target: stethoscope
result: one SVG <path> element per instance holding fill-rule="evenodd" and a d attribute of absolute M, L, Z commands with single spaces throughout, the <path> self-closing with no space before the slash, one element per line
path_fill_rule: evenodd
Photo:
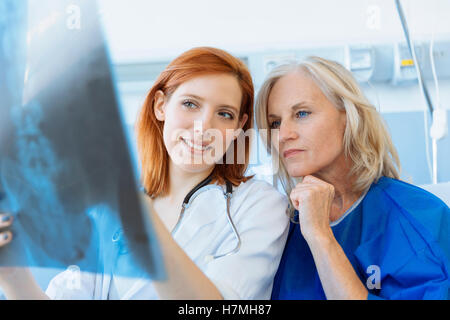
<path fill-rule="evenodd" d="M 232 220 L 230 210 L 232 194 L 232 183 L 225 179 L 226 187 L 226 191 L 223 193 L 226 201 L 226 209 L 228 222 L 237 240 L 237 244 L 235 248 L 223 254 L 217 255 L 209 255 L 205 256 L 205 262 L 209 262 L 216 259 L 227 256 L 237 253 L 240 249 L 241 244 L 241 240 L 238 232 Z M 172 232 L 173 235 L 178 229 L 181 221 L 184 215 L 185 210 L 190 206 L 191 199 L 194 195 L 198 196 L 199 193 L 197 191 L 206 186 L 209 185 L 212 180 L 211 174 L 205 179 L 195 186 L 186 196 L 183 201 L 181 210 L 176 224 Z M 216 187 L 223 191 L 221 187 L 216 185 L 210 187 Z M 205 188 L 205 192 L 211 188 Z"/>
<path fill-rule="evenodd" d="M 237 245 L 231 250 L 223 254 L 217 255 L 209 255 L 205 256 L 205 262 L 209 262 L 216 259 L 227 256 L 237 253 L 240 249 L 241 244 L 241 240 L 238 232 L 232 220 L 230 210 L 232 194 L 232 183 L 225 179 L 226 186 L 226 190 L 224 193 L 222 187 L 215 185 L 208 186 L 212 180 L 212 176 L 210 175 L 205 179 L 195 186 L 186 196 L 183 201 L 182 206 L 177 222 L 175 226 L 171 232 L 172 235 L 178 230 L 186 209 L 189 207 L 195 197 L 199 195 L 201 192 L 210 190 L 212 188 L 219 188 L 223 193 L 226 200 L 226 209 L 228 222 L 237 240 Z M 119 254 L 124 254 L 128 253 L 128 249 L 126 245 L 122 243 L 123 239 L 123 231 L 121 228 L 115 232 L 112 238 L 112 242 L 119 244 Z M 147 194 L 144 188 L 140 189 Z M 202 187 L 206 187 L 204 189 L 198 192 Z"/>

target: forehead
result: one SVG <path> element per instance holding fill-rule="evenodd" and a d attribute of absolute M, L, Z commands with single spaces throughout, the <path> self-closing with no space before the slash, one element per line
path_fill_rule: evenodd
<path fill-rule="evenodd" d="M 268 97 L 268 106 L 269 110 L 274 111 L 290 107 L 301 102 L 311 103 L 320 101 L 326 98 L 317 85 L 310 77 L 303 72 L 296 71 L 288 74 L 280 78 L 274 85 Z"/>
<path fill-rule="evenodd" d="M 199 97 L 212 103 L 231 105 L 236 107 L 240 106 L 242 95 L 242 91 L 238 81 L 234 75 L 223 73 L 218 74 L 209 74 L 196 76 L 180 84 L 173 94 L 178 96 L 187 95 L 194 95 Z"/>

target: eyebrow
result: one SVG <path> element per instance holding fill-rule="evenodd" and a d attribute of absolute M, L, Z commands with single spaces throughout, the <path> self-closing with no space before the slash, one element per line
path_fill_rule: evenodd
<path fill-rule="evenodd" d="M 205 100 L 201 97 L 193 94 L 184 94 L 179 97 L 192 98 L 193 98 L 200 101 L 204 101 Z M 219 106 L 220 107 L 224 107 L 229 108 L 233 110 L 237 113 L 239 114 L 239 112 L 238 108 L 235 107 L 230 105 L 224 104 Z"/>
<path fill-rule="evenodd" d="M 295 104 L 290 107 L 291 110 L 294 111 L 303 107 L 308 107 L 310 104 L 304 101 L 303 101 Z M 268 118 L 278 118 L 279 116 L 271 114 L 270 115 L 269 113 Z"/>
<path fill-rule="evenodd" d="M 201 101 L 205 100 L 201 97 L 193 94 L 184 94 L 179 97 L 182 97 L 193 98 Z"/>

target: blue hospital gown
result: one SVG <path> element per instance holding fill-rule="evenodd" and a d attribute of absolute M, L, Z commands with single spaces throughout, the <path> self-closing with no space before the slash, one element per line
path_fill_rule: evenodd
<path fill-rule="evenodd" d="M 378 182 L 373 184 L 359 203 L 345 213 L 341 221 L 331 227 L 335 237 L 345 253 L 361 281 L 369 291 L 368 299 L 447 299 L 449 288 L 449 254 L 450 241 L 449 230 L 450 210 L 448 206 L 429 192 L 404 182 L 382 176 Z M 299 225 L 291 222 L 287 243 L 276 275 L 272 293 L 272 299 L 326 299 L 310 250 L 300 231 Z M 373 279 L 377 269 L 379 282 Z"/>

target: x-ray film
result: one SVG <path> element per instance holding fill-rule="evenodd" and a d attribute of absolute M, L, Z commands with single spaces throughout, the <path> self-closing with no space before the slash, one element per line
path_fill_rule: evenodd
<path fill-rule="evenodd" d="M 0 211 L 13 213 L 14 221 L 12 229 L 14 237 L 10 244 L 0 249 L 0 265 L 17 265 L 59 268 L 67 268 L 74 265 L 87 272 L 113 272 L 132 277 L 161 278 L 163 274 L 162 260 L 149 216 L 139 199 L 138 181 L 114 87 L 108 56 L 94 0 L 47 0 L 43 1 L 0 0 Z M 120 271 L 114 267 L 118 257 L 126 255 L 129 262 Z"/>

